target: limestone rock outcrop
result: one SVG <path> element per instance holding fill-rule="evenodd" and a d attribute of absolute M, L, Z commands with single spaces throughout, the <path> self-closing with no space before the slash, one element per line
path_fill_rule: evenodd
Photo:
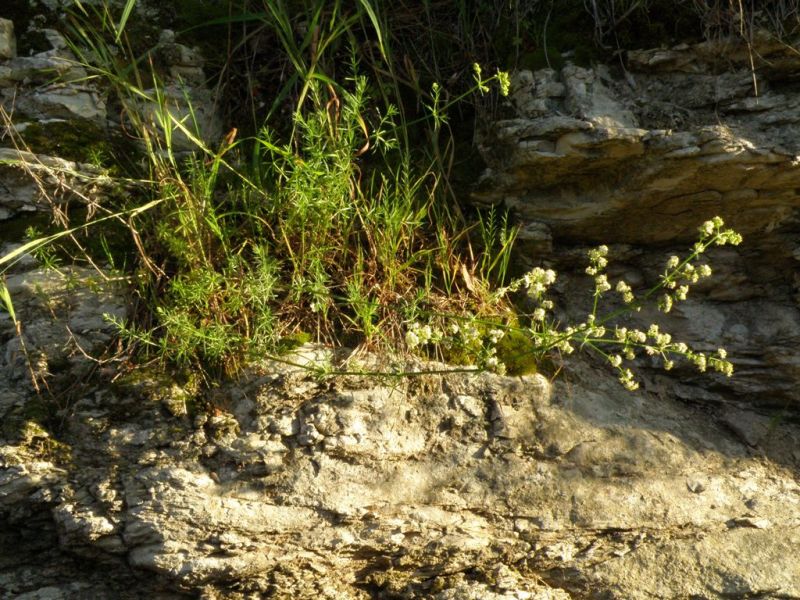
<path fill-rule="evenodd" d="M 107 273 L 73 265 L 54 272 L 26 254 L 5 275 L 20 324 L 0 310 L 0 599 L 91 599 L 402 598 L 525 600 L 695 598 L 699 599 L 800 598 L 800 427 L 797 417 L 800 323 L 796 299 L 798 149 L 792 133 L 800 123 L 789 89 L 797 59 L 782 47 L 761 44 L 756 97 L 745 52 L 711 46 L 630 53 L 626 74 L 599 68 L 518 73 L 513 103 L 518 117 L 490 125 L 482 140 L 490 168 L 475 199 L 514 207 L 523 222 L 519 238 L 528 264 L 546 262 L 565 272 L 580 270 L 585 247 L 600 242 L 612 245 L 612 275 L 643 286 L 657 278 L 662 265 L 655 258 L 690 240 L 699 222 L 718 212 L 747 237 L 744 246 L 713 252 L 712 261 L 721 278 L 676 308 L 668 327 L 702 347 L 727 346 L 739 372 L 730 381 L 651 372 L 638 392 L 627 393 L 607 371 L 584 359 L 571 360 L 557 378 L 429 373 L 403 379 L 353 376 L 321 379 L 291 365 L 266 361 L 250 366 L 239 379 L 204 391 L 161 370 L 125 372 L 105 350 L 116 331 L 105 316 L 125 317 L 125 293 Z M 49 175 L 38 184 L 16 166 L 0 166 L 0 256 L 23 243 L 9 224 L 28 213 L 47 210 L 60 182 L 80 196 L 81 173 L 98 174 L 72 160 L 23 155 Z M 20 86 L 34 123 L 46 105 L 69 120 L 64 86 L 33 91 L 42 64 L 63 68 L 57 36 L 48 56 L 16 57 L 12 29 L 0 19 L 0 87 Z M 165 32 L 161 41 L 174 80 L 202 81 L 202 60 Z M 581 284 L 558 279 L 566 317 L 582 315 Z M 291 361 L 335 360 L 328 350 L 306 346 Z M 16 149 L 0 148 L 0 162 L 21 157 Z M 51 178 L 60 168 L 74 179 Z M 415 363 L 408 369 L 445 368 Z"/>
<path fill-rule="evenodd" d="M 60 598 L 165 597 L 202 593 L 203 598 L 459 598 L 526 599 L 695 597 L 699 598 L 800 597 L 800 487 L 796 479 L 798 425 L 780 422 L 756 451 L 712 414 L 668 398 L 623 392 L 617 383 L 580 361 L 555 385 L 538 375 L 519 378 L 428 375 L 398 383 L 353 378 L 322 381 L 276 363 L 256 366 L 237 384 L 218 388 L 210 401 L 176 410 L 168 387 L 146 378 L 83 394 L 71 407 L 60 442 L 70 449 L 59 456 L 40 432 L 5 434 L 0 462 L 0 519 L 6 536 L 38 529 L 59 548 L 41 557 L 0 551 L 0 598 L 37 597 L 47 589 Z M 30 574 L 36 560 L 47 562 L 47 576 Z M 142 595 L 132 593 L 126 582 L 136 579 Z"/>
<path fill-rule="evenodd" d="M 587 69 L 568 64 L 564 69 L 517 73 L 510 103 L 515 117 L 485 123 L 480 145 L 488 167 L 474 194 L 475 201 L 509 206 L 521 222 L 521 260 L 531 264 L 547 263 L 567 271 L 581 269 L 579 255 L 589 246 L 603 243 L 611 246 L 612 278 L 625 277 L 641 290 L 655 284 L 669 254 L 685 252 L 702 222 L 718 214 L 746 240 L 738 249 L 720 249 L 708 255 L 717 275 L 662 321 L 680 337 L 710 349 L 723 346 L 730 350 L 739 374 L 732 380 L 715 382 L 710 391 L 718 405 L 738 401 L 753 404 L 798 407 L 800 326 L 798 261 L 800 257 L 800 135 L 800 105 L 793 87 L 800 65 L 796 49 L 757 35 L 752 46 L 727 40 L 628 53 L 623 68 L 602 66 Z M 687 385 L 687 374 L 678 371 L 678 379 L 662 381 L 686 400 L 709 396 Z M 583 315 L 579 289 L 569 285 L 562 290 L 574 316 Z M 654 316 L 650 314 L 630 322 L 642 325 Z"/>

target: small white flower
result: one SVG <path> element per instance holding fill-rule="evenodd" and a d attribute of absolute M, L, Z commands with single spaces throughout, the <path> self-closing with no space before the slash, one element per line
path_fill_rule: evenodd
<path fill-rule="evenodd" d="M 616 291 L 622 295 L 623 300 L 626 304 L 631 302 L 634 300 L 634 296 L 630 287 L 625 281 L 621 280 L 616 284 Z"/>
<path fill-rule="evenodd" d="M 712 360 L 712 365 L 715 370 L 729 377 L 733 375 L 733 364 L 728 361 L 722 360 Z"/>
<path fill-rule="evenodd" d="M 479 337 L 480 333 L 476 327 L 472 325 L 470 325 L 464 329 L 462 334 L 465 341 L 468 343 L 475 340 Z"/>
<path fill-rule="evenodd" d="M 608 357 L 608 358 L 611 365 L 616 368 L 621 366 L 623 360 L 622 356 L 618 355 L 612 355 Z"/>
<path fill-rule="evenodd" d="M 546 316 L 546 311 L 542 308 L 536 308 L 533 313 L 532 318 L 534 321 L 543 322 Z"/>
<path fill-rule="evenodd" d="M 628 369 L 624 369 L 620 375 L 619 379 L 623 386 L 630 391 L 636 390 L 640 386 L 633 378 L 633 373 Z"/>
<path fill-rule="evenodd" d="M 414 331 L 410 330 L 405 334 L 405 339 L 407 346 L 411 349 L 417 347 L 420 343 L 420 339 Z"/>
<path fill-rule="evenodd" d="M 707 359 L 705 355 L 700 353 L 693 357 L 693 361 L 695 365 L 700 372 L 705 372 L 707 368 Z"/>
<path fill-rule="evenodd" d="M 493 329 L 489 331 L 488 335 L 491 343 L 495 344 L 501 340 L 505 336 L 505 331 L 498 329 Z"/>
<path fill-rule="evenodd" d="M 669 259 L 667 263 L 667 267 L 668 269 L 672 269 L 676 268 L 679 264 L 680 260 L 678 256 L 673 255 Z"/>
<path fill-rule="evenodd" d="M 418 330 L 418 334 L 422 343 L 427 343 L 431 339 L 432 335 L 432 330 L 430 325 L 426 325 Z"/>
<path fill-rule="evenodd" d="M 595 277 L 595 284 L 596 292 L 601 293 L 607 291 L 611 289 L 611 285 L 609 283 L 605 274 L 601 274 Z"/>

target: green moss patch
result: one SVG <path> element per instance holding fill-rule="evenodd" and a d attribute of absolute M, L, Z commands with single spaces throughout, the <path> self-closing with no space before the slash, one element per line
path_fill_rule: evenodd
<path fill-rule="evenodd" d="M 64 159 L 101 166 L 108 166 L 108 162 L 114 154 L 113 144 L 109 140 L 106 130 L 95 123 L 87 120 L 70 120 L 29 123 L 19 132 L 24 144 L 34 153 L 60 157 Z"/>

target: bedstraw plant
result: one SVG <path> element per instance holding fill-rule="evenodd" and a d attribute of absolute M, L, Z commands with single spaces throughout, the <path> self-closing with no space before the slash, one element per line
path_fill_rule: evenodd
<path fill-rule="evenodd" d="M 527 326 L 523 327 L 447 315 L 437 315 L 424 323 L 416 322 L 409 325 L 405 343 L 411 350 L 433 346 L 472 348 L 483 368 L 505 373 L 508 368 L 503 356 L 501 342 L 507 335 L 517 338 L 516 348 L 524 339 L 525 350 L 533 365 L 542 362 L 549 353 L 572 354 L 576 349 L 599 355 L 616 371 L 621 384 L 633 392 L 639 386 L 629 365 L 641 354 L 660 359 L 662 367 L 669 372 L 678 360 L 685 360 L 702 373 L 710 369 L 731 377 L 734 365 L 727 359 L 727 352 L 721 347 L 713 355 L 696 351 L 683 342 L 677 341 L 654 322 L 645 330 L 624 327 L 619 323 L 626 314 L 639 310 L 653 301 L 662 313 L 669 313 L 675 304 L 686 299 L 692 285 L 712 275 L 710 264 L 698 261 L 711 246 L 738 245 L 743 238 L 731 229 L 725 228 L 723 220 L 718 216 L 702 224 L 699 230 L 699 238 L 685 258 L 671 255 L 657 283 L 637 297 L 632 287 L 624 280 L 610 281 L 607 274 L 609 249 L 604 244 L 589 251 L 586 273 L 593 281 L 592 310 L 581 323 L 561 324 L 556 317 L 556 307 L 548 293 L 558 276 L 553 270 L 538 267 L 494 291 L 495 298 L 504 298 L 514 294 L 523 294 L 531 310 L 517 315 L 518 320 L 527 322 Z M 607 294 L 616 293 L 619 306 L 606 312 L 601 310 Z M 518 362 L 520 357 L 516 354 L 507 358 Z"/>

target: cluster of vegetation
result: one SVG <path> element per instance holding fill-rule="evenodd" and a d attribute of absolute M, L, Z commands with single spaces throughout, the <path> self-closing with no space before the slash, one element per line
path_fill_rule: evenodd
<path fill-rule="evenodd" d="M 638 296 L 625 281 L 609 282 L 606 273 L 608 248 L 592 250 L 587 271 L 594 281 L 594 308 L 582 323 L 562 324 L 547 292 L 557 275 L 545 267 L 521 274 L 510 268 L 516 229 L 508 213 L 495 209 L 481 214 L 460 203 L 456 163 L 463 146 L 459 130 L 475 111 L 495 109 L 509 90 L 509 76 L 497 63 L 539 67 L 528 51 L 538 45 L 549 64 L 546 21 L 579 17 L 573 6 L 556 16 L 553 2 L 498 2 L 422 3 L 423 12 L 400 3 L 391 9 L 371 0 L 219 3 L 204 23 L 186 23 L 190 31 L 225 32 L 227 59 L 216 63 L 218 89 L 234 103 L 228 105 L 229 134 L 220 141 L 203 140 L 187 95 L 188 114 L 176 110 L 154 50 L 135 43 L 135 0 L 129 0 L 121 12 L 76 1 L 72 19 L 71 48 L 92 77 L 108 90 L 144 160 L 135 194 L 103 219 L 125 219 L 140 255 L 130 278 L 142 307 L 130 322 L 117 324 L 135 355 L 206 372 L 234 373 L 251 358 L 278 355 L 299 342 L 310 340 L 401 355 L 410 352 L 460 365 L 466 370 L 531 371 L 549 355 L 586 348 L 603 356 L 630 390 L 637 386 L 627 363 L 641 353 L 660 357 L 668 370 L 679 356 L 703 371 L 708 367 L 729 375 L 732 369 L 723 349 L 713 356 L 695 352 L 654 325 L 644 332 L 618 326 L 620 316 L 654 299 L 665 312 L 685 298 L 691 284 L 710 274 L 710 266 L 696 262 L 710 245 L 739 243 L 740 238 L 717 218 L 702 225 L 699 240 L 686 258 L 672 257 L 658 283 Z M 598 33 L 586 55 L 603 50 L 611 18 L 615 32 L 654 1 L 595 0 L 576 4 Z M 34 240 L 0 261 L 4 264 L 73 230 Z M 618 295 L 615 308 L 602 312 L 602 302 L 612 287 Z M 190 139 L 194 152 L 179 151 L 176 138 Z M 13 316 L 12 300 L 0 285 L 0 299 Z M 258 62 L 266 46 L 273 58 Z M 442 48 L 456 39 L 456 50 Z"/>

